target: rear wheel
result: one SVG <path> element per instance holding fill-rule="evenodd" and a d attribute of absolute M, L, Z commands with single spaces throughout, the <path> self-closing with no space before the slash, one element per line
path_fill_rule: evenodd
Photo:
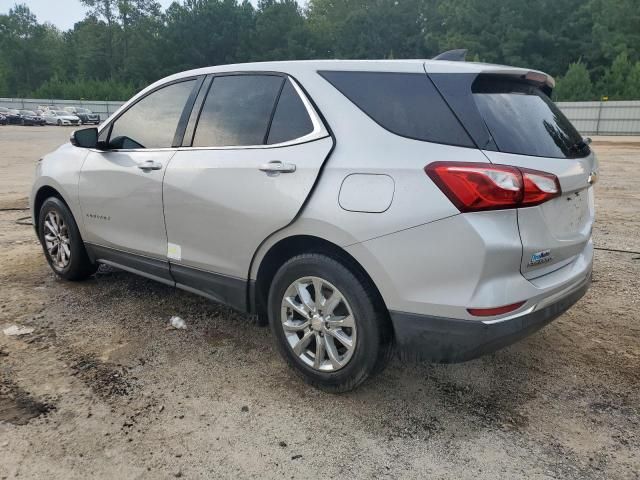
<path fill-rule="evenodd" d="M 305 381 L 318 388 L 332 392 L 344 392 L 357 387 L 376 371 L 381 369 L 389 358 L 392 347 L 392 337 L 387 314 L 378 305 L 371 290 L 361 278 L 340 262 L 321 254 L 303 254 L 289 260 L 277 272 L 273 280 L 269 296 L 269 321 L 281 354 L 289 364 Z"/>
<path fill-rule="evenodd" d="M 62 278 L 69 280 L 83 280 L 97 271 L 98 266 L 90 261 L 76 223 L 68 207 L 59 198 L 49 197 L 42 205 L 38 219 L 38 230 L 41 243 L 48 262 L 53 271 Z"/>

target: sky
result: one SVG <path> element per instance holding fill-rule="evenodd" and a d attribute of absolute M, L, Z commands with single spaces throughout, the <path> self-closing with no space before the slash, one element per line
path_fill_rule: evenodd
<path fill-rule="evenodd" d="M 0 0 L 0 14 L 6 13 L 17 3 L 25 3 L 37 17 L 39 22 L 49 22 L 55 25 L 62 30 L 67 30 L 73 27 L 74 23 L 81 20 L 85 17 L 86 10 L 81 4 L 79 0 Z M 156 0 L 166 9 L 174 0 Z M 257 5 L 257 0 L 252 0 L 253 5 Z"/>

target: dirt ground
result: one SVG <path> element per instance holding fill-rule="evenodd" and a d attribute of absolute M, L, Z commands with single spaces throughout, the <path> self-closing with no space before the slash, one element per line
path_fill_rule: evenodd
<path fill-rule="evenodd" d="M 198 297 L 123 272 L 105 269 L 89 281 L 75 284 L 57 280 L 47 266 L 31 226 L 15 224 L 29 212 L 0 210 L 0 330 L 15 323 L 35 328 L 32 334 L 13 338 L 0 334 L 0 478 L 84 479 L 89 478 L 432 478 L 639 479 L 640 463 L 640 140 L 598 139 L 594 144 L 602 167 L 597 192 L 596 247 L 595 267 L 593 289 L 572 309 L 538 334 L 493 355 L 460 365 L 403 364 L 395 360 L 385 372 L 348 395 L 330 395 L 311 389 L 294 377 L 277 354 L 269 330 L 255 325 L 250 318 Z M 36 159 L 68 138 L 69 128 L 0 127 L 0 209 L 24 207 Z M 170 316 L 179 314 L 189 324 L 186 331 L 166 330 Z"/>

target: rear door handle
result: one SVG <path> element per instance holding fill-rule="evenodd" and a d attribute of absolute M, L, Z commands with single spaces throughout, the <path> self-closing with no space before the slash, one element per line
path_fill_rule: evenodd
<path fill-rule="evenodd" d="M 259 167 L 260 170 L 266 173 L 270 176 L 276 176 L 282 173 L 292 173 L 296 171 L 296 165 L 294 164 L 284 163 L 280 161 L 272 161 Z"/>
<path fill-rule="evenodd" d="M 162 169 L 162 164 L 156 161 L 152 160 L 147 160 L 139 164 L 138 163 L 138 168 L 144 171 L 154 170 L 158 170 Z"/>

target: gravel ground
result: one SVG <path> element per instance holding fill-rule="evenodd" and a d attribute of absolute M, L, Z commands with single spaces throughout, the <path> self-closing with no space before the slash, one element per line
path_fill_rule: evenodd
<path fill-rule="evenodd" d="M 123 272 L 103 268 L 91 281 L 75 284 L 60 281 L 49 271 L 31 227 L 15 223 L 28 212 L 5 209 L 24 206 L 35 159 L 66 139 L 70 130 L 62 128 L 0 127 L 0 258 L 0 330 L 15 323 L 34 328 L 34 333 L 14 338 L 0 334 L 0 478 L 82 479 L 87 478 L 379 478 L 483 478 L 638 479 L 640 475 L 640 234 L 640 143 L 617 139 L 600 139 L 594 144 L 602 166 L 597 192 L 598 221 L 595 233 L 596 251 L 593 288 L 576 306 L 545 329 L 515 345 L 490 356 L 460 365 L 404 364 L 394 360 L 387 370 L 353 393 L 332 396 L 307 387 L 290 372 L 278 356 L 268 330 L 255 325 L 251 318 L 200 298 Z M 189 324 L 186 332 L 166 329 L 170 316 L 179 314 Z"/>

